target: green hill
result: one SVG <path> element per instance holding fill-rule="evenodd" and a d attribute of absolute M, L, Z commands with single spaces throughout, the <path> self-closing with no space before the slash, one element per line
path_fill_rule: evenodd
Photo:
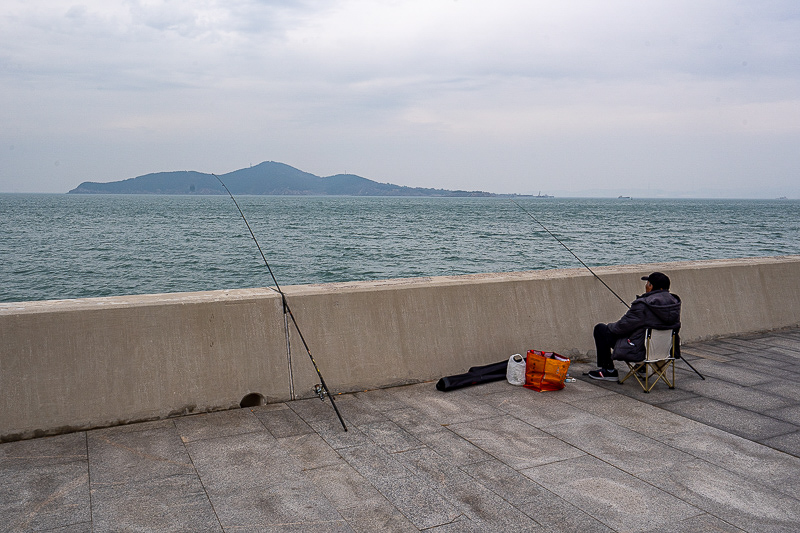
<path fill-rule="evenodd" d="M 253 167 L 237 170 L 220 176 L 233 194 L 256 195 L 331 195 L 354 196 L 438 196 L 459 197 L 478 196 L 482 197 L 501 196 L 481 191 L 466 191 L 408 187 L 376 182 L 353 174 L 342 174 L 326 177 L 320 177 L 279 162 L 264 162 Z M 175 171 L 154 173 L 119 181 L 105 183 L 83 182 L 68 194 L 227 194 L 214 175 L 192 171 Z"/>

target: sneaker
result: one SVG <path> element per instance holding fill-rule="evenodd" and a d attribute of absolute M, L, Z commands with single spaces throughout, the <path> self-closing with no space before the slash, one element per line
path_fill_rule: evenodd
<path fill-rule="evenodd" d="M 587 374 L 590 378 L 598 380 L 604 380 L 617 381 L 619 377 L 616 369 L 611 369 L 611 370 L 599 368 L 599 369 L 592 371 L 588 372 Z"/>

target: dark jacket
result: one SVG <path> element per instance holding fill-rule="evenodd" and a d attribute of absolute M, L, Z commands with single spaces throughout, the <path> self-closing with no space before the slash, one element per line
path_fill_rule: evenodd
<path fill-rule="evenodd" d="M 647 328 L 664 329 L 680 329 L 680 317 L 681 301 L 679 297 L 664 289 L 658 289 L 637 297 L 626 314 L 616 322 L 608 324 L 609 331 L 616 336 L 621 337 L 614 346 L 612 359 L 636 362 L 645 359 L 645 332 Z"/>

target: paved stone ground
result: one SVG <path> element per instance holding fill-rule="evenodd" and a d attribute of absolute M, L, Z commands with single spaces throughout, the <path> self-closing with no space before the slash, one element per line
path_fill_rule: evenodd
<path fill-rule="evenodd" d="M 345 434 L 329 404 L 315 399 L 89 431 L 0 445 L 0 531 L 104 532 L 109 531 L 433 531 L 522 531 L 795 532 L 800 530 L 800 330 L 708 341 L 684 347 L 685 357 L 708 378 L 704 381 L 680 362 L 676 390 L 659 383 L 650 394 L 644 394 L 636 383 L 594 382 L 581 376 L 591 366 L 574 364 L 570 373 L 580 379 L 559 392 L 539 393 L 500 382 L 443 394 L 431 383 L 338 396 L 336 401 L 350 428 Z"/>

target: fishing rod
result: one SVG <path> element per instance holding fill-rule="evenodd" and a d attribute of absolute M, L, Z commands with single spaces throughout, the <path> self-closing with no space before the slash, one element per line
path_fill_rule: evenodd
<path fill-rule="evenodd" d="M 630 305 L 624 300 L 610 287 L 587 265 L 569 248 L 555 235 L 547 228 L 527 210 L 513 199 L 509 199 L 539 225 L 571 254 L 599 281 L 630 310 Z M 684 358 L 679 355 L 674 358 L 683 360 L 701 379 L 705 380 L 705 377 L 697 370 Z"/>
<path fill-rule="evenodd" d="M 599 281 L 630 310 L 630 305 L 623 299 L 608 285 L 568 247 L 554 234 L 529 212 L 513 199 L 509 199 L 532 219 L 538 224 L 552 237 L 568 251 L 573 256 Z"/>
<path fill-rule="evenodd" d="M 314 392 L 319 395 L 320 399 L 324 401 L 325 395 L 329 398 L 332 406 L 344 430 L 349 431 L 338 409 L 307 343 L 290 308 L 285 294 L 281 288 L 267 259 L 250 225 L 237 201 L 231 192 L 218 175 L 211 173 L 217 179 L 233 201 L 243 220 L 252 238 L 255 243 L 272 279 L 275 287 L 268 287 L 272 290 L 280 294 L 284 312 L 284 322 L 286 333 L 286 339 L 290 362 L 289 363 L 290 381 L 291 383 L 291 350 L 289 342 L 289 336 L 287 315 L 291 320 L 321 382 L 314 387 Z M 293 382 L 290 384 L 292 400 L 294 397 Z"/>

